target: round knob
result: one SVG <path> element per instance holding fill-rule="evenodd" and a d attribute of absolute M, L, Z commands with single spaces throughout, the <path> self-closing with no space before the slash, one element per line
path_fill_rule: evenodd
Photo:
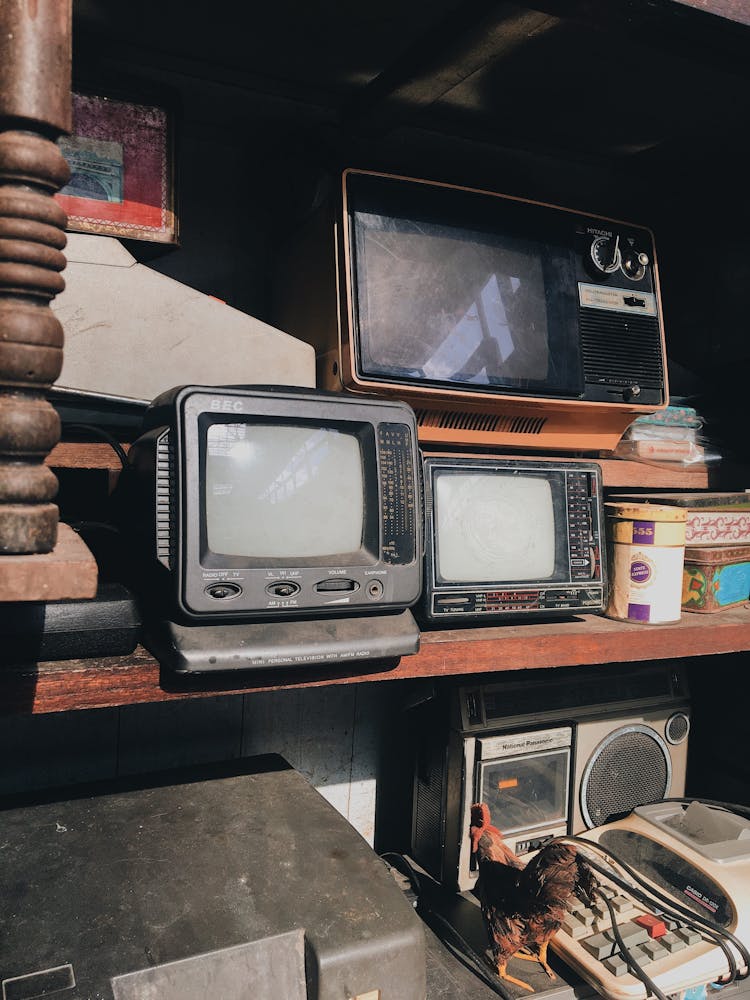
<path fill-rule="evenodd" d="M 622 270 L 626 277 L 634 281 L 640 281 L 644 276 L 646 272 L 646 268 L 649 263 L 649 257 L 645 252 L 636 250 L 635 248 L 629 248 L 622 253 Z"/>
<path fill-rule="evenodd" d="M 619 237 L 598 236 L 592 241 L 590 253 L 594 266 L 600 271 L 604 273 L 610 273 L 618 269 L 621 263 L 621 254 L 619 246 Z"/>
<path fill-rule="evenodd" d="M 633 384 L 625 390 L 625 395 L 626 399 L 631 400 L 637 399 L 641 393 L 641 387 L 637 384 Z"/>

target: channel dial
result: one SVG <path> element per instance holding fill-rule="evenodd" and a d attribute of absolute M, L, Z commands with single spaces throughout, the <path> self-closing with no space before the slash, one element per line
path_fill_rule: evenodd
<path fill-rule="evenodd" d="M 595 267 L 603 273 L 611 273 L 620 268 L 622 260 L 619 245 L 620 236 L 615 237 L 601 236 L 595 238 L 591 245 L 591 258 Z"/>

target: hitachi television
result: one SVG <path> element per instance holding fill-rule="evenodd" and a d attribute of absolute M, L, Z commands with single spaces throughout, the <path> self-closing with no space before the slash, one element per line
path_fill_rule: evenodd
<path fill-rule="evenodd" d="M 318 386 L 360 395 L 373 393 L 406 400 L 417 412 L 420 441 L 428 445 L 508 446 L 556 451 L 612 450 L 635 416 L 663 408 L 668 402 L 665 348 L 654 237 L 645 227 L 486 191 L 358 170 L 346 170 L 332 195 L 290 241 L 280 269 L 277 323 L 316 348 Z"/>
<path fill-rule="evenodd" d="M 594 463 L 443 455 L 429 455 L 424 458 L 425 532 L 425 577 L 422 613 L 429 622 L 472 625 L 516 619 L 570 616 L 579 613 L 602 613 L 606 597 L 606 572 L 602 547 L 602 488 L 600 467 Z"/>
<path fill-rule="evenodd" d="M 132 523 L 141 526 L 140 545 L 154 589 L 162 592 L 167 615 L 185 625 L 242 624 L 302 619 L 308 622 L 359 615 L 381 616 L 408 609 L 421 595 L 422 533 L 416 424 L 412 410 L 400 401 L 354 400 L 338 395 L 285 387 L 226 387 L 186 386 L 170 390 L 152 402 L 130 456 L 138 502 L 129 515 Z"/>

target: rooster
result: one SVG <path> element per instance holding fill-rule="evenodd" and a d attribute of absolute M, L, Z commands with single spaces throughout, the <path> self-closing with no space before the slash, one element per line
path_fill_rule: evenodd
<path fill-rule="evenodd" d="M 597 893 L 598 883 L 592 871 L 573 846 L 552 840 L 525 865 L 506 844 L 500 831 L 492 825 L 488 805 L 481 803 L 472 806 L 470 832 L 472 848 L 477 857 L 479 877 L 477 886 L 482 913 L 498 975 L 506 981 L 533 992 L 533 986 L 506 973 L 507 963 L 513 957 L 538 962 L 552 980 L 556 978 L 547 961 L 547 949 L 550 938 L 560 927 L 571 901 L 575 896 L 590 906 Z"/>

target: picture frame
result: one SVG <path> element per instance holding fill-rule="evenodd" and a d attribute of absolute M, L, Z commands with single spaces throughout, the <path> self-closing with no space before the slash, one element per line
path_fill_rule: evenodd
<path fill-rule="evenodd" d="M 67 214 L 69 230 L 165 244 L 178 243 L 177 217 L 175 208 L 173 115 L 167 107 L 157 104 L 75 91 L 72 95 L 73 111 L 73 127 L 71 135 L 60 138 L 59 146 L 71 168 L 71 180 L 55 196 Z"/>

